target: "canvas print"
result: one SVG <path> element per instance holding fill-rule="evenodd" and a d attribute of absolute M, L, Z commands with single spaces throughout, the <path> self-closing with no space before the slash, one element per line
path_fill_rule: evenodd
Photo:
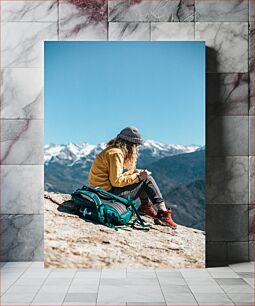
<path fill-rule="evenodd" d="M 88 268 L 123 268 L 128 267 L 139 268 L 143 267 L 172 268 L 205 267 L 205 47 L 203 41 L 171 42 L 162 41 L 154 42 L 92 42 L 87 41 L 71 42 L 60 42 L 48 41 L 44 43 L 45 121 L 44 169 L 45 227 L 45 267 Z"/>

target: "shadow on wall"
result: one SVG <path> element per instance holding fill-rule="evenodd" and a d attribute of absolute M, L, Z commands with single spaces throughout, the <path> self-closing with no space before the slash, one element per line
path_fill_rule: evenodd
<path fill-rule="evenodd" d="M 216 118 L 210 114 L 210 108 L 209 101 L 212 97 L 209 98 L 209 94 L 212 95 L 213 93 L 213 103 L 220 104 L 220 91 L 221 89 L 220 78 L 215 78 L 213 87 L 214 91 L 209 93 L 207 86 L 206 89 L 206 137 L 205 141 L 206 155 L 206 169 L 205 176 L 206 186 L 205 190 L 206 220 L 205 224 L 206 232 L 206 267 L 215 266 L 225 266 L 224 262 L 227 261 L 227 258 L 220 258 L 216 256 L 217 250 L 211 249 L 214 248 L 208 245 L 211 240 L 211 235 L 210 233 L 213 229 L 212 224 L 218 221 L 210 215 L 210 206 L 207 204 L 211 204 L 212 198 L 212 191 L 217 189 L 213 188 L 214 182 L 213 177 L 218 170 L 217 167 L 212 167 L 210 159 L 207 158 L 211 155 L 211 149 L 216 144 L 221 147 L 223 144 L 224 146 L 222 137 L 223 133 L 223 126 L 221 120 L 219 120 L 218 132 L 217 137 L 210 137 L 211 132 Z M 218 68 L 217 51 L 210 47 L 206 47 L 206 71 L 215 71 L 217 74 Z M 210 85 L 209 82 L 207 72 L 206 75 L 206 86 Z M 227 187 L 223 185 L 222 188 L 223 190 Z M 223 184 L 225 184 L 225 180 L 223 180 Z M 225 171 L 222 169 L 223 173 Z"/>
<path fill-rule="evenodd" d="M 234 164 L 230 164 L 224 157 L 228 153 L 229 139 L 225 137 L 231 132 L 228 127 L 224 124 L 225 117 L 222 103 L 229 102 L 221 99 L 227 94 L 224 92 L 225 88 L 222 84 L 220 74 L 217 75 L 219 63 L 217 55 L 217 51 L 212 48 L 206 47 L 206 71 L 213 71 L 213 76 L 206 74 L 206 82 L 208 86 L 212 86 L 210 89 L 206 88 L 206 177 L 206 187 L 205 191 L 206 205 L 206 267 L 219 266 L 224 266 L 241 260 L 234 260 L 238 254 L 231 254 L 228 256 L 227 246 L 228 248 L 228 241 L 243 241 L 243 237 L 246 235 L 245 230 L 246 221 L 240 213 L 237 217 L 238 212 L 234 207 L 229 210 L 224 206 L 216 204 L 231 204 L 237 201 L 231 191 L 233 188 L 232 175 L 231 170 Z M 232 225 L 238 220 L 239 224 L 237 227 Z"/>

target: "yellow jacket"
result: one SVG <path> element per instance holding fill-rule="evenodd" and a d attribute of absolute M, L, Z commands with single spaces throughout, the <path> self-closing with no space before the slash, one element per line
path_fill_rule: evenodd
<path fill-rule="evenodd" d="M 134 173 L 134 169 L 132 169 L 123 173 L 124 153 L 118 148 L 108 147 L 98 154 L 93 163 L 89 172 L 88 179 L 88 185 L 91 186 L 100 187 L 108 192 L 113 186 L 118 187 L 129 185 L 140 181 L 136 173 Z"/>

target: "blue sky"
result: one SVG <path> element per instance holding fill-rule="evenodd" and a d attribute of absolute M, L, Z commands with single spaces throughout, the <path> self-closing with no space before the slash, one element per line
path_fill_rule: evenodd
<path fill-rule="evenodd" d="M 92 144 L 96 144 L 111 139 L 123 128 L 129 125 L 138 127 L 144 139 L 150 139 L 175 144 L 205 144 L 205 51 L 204 42 L 92 42 L 45 42 L 44 54 L 45 58 L 44 74 L 45 86 L 44 96 L 45 106 L 45 143 L 65 144 L 70 142 L 77 143 L 87 142 Z"/>

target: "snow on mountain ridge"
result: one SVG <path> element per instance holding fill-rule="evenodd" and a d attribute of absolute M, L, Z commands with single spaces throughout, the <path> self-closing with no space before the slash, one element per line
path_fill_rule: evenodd
<path fill-rule="evenodd" d="M 61 162 L 68 161 L 72 164 L 78 162 L 83 159 L 93 160 L 98 153 L 105 148 L 106 143 L 102 143 L 95 145 L 87 143 L 76 144 L 72 143 L 65 144 L 46 144 L 44 147 L 44 163 L 55 162 Z M 161 142 L 153 140 L 146 140 L 141 148 L 140 147 L 139 153 L 149 152 L 152 156 L 156 156 L 160 157 L 178 154 L 185 153 L 190 153 L 198 150 L 202 146 L 193 145 L 168 144 Z"/>
<path fill-rule="evenodd" d="M 163 150 L 165 151 L 173 149 L 180 150 L 184 150 L 187 152 L 192 152 L 200 148 L 200 146 L 192 144 L 190 145 L 172 144 L 168 144 L 161 142 L 153 140 L 147 140 L 146 142 L 145 140 L 144 147 L 147 148 L 155 148 L 159 150 Z"/>

